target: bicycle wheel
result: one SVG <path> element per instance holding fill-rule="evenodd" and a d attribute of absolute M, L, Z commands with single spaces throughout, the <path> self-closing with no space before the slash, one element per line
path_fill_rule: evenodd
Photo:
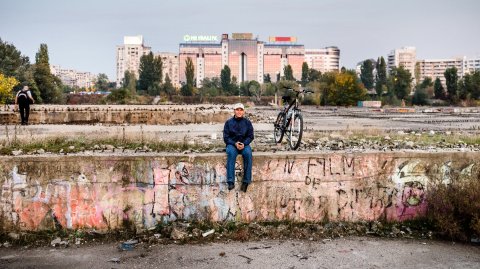
<path fill-rule="evenodd" d="M 289 130 L 288 135 L 288 139 L 291 150 L 295 150 L 300 146 L 303 133 L 303 116 L 299 113 L 297 112 L 294 117 L 294 119 L 290 121 L 288 129 Z"/>
<path fill-rule="evenodd" d="M 285 114 L 284 112 L 280 112 L 278 115 L 276 120 L 274 124 L 274 139 L 276 143 L 281 143 L 282 140 L 284 135 L 284 129 L 283 125 L 285 120 Z"/>

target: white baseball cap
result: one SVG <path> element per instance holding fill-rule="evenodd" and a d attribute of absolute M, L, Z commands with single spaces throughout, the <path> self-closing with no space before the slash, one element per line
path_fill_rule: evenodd
<path fill-rule="evenodd" d="M 244 110 L 244 105 L 241 103 L 237 103 L 234 105 L 234 109 L 242 108 L 240 109 Z"/>

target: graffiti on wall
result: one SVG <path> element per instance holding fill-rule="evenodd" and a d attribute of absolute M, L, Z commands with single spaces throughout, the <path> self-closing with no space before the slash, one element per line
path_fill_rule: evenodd
<path fill-rule="evenodd" d="M 133 225 L 140 229 L 153 227 L 159 223 L 177 220 L 208 219 L 212 221 L 238 220 L 247 222 L 273 220 L 320 221 L 324 219 L 351 221 L 385 219 L 401 221 L 424 215 L 426 211 L 427 187 L 433 173 L 446 182 L 451 179 L 452 171 L 460 167 L 448 160 L 434 163 L 421 158 L 397 158 L 375 154 L 351 155 L 332 154 L 305 158 L 285 157 L 265 157 L 255 160 L 253 170 L 253 182 L 247 193 L 226 190 L 225 156 L 186 159 L 164 158 L 105 159 L 58 161 L 21 161 L 5 164 L 1 170 L 0 212 L 5 224 L 27 230 L 58 228 L 93 228 L 101 230 L 113 229 L 127 225 Z M 459 174 L 469 176 L 474 172 L 475 163 L 462 166 Z M 236 170 L 237 180 L 241 181 L 243 172 L 241 162 L 237 162 Z"/>

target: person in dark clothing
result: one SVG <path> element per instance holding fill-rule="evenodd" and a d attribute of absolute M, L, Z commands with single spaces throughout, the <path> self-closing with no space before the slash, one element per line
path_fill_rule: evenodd
<path fill-rule="evenodd" d="M 15 105 L 19 107 L 19 110 L 21 118 L 21 124 L 24 125 L 28 125 L 28 121 L 30 109 L 30 101 L 34 104 L 34 100 L 32 96 L 28 86 L 24 86 L 23 89 L 17 92 L 15 100 Z"/>
<path fill-rule="evenodd" d="M 234 105 L 234 116 L 225 122 L 223 135 L 226 146 L 227 160 L 227 179 L 228 189 L 231 190 L 235 188 L 235 165 L 238 154 L 241 154 L 243 158 L 244 175 L 241 188 L 243 192 L 247 191 L 248 186 L 251 182 L 252 176 L 252 151 L 250 145 L 254 138 L 254 132 L 252 124 L 248 119 L 244 118 L 245 111 L 243 104 L 239 103 Z"/>

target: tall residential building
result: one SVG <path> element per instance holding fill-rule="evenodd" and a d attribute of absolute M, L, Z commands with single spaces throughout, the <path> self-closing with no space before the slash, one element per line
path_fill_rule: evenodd
<path fill-rule="evenodd" d="M 464 67 L 465 73 L 471 73 L 476 71 L 480 71 L 480 56 L 476 56 L 478 57 L 471 59 L 467 59 L 464 64 Z"/>
<path fill-rule="evenodd" d="M 419 67 L 420 75 L 420 80 L 419 82 L 423 81 L 426 77 L 430 77 L 434 82 L 438 76 L 442 83 L 445 87 L 446 80 L 444 76 L 444 72 L 449 68 L 453 67 L 457 68 L 457 74 L 459 78 L 463 77 L 467 73 L 465 69 L 466 63 L 467 62 L 465 57 L 461 58 L 443 59 L 432 59 L 422 60 L 416 61 Z"/>
<path fill-rule="evenodd" d="M 139 75 L 139 71 L 140 61 L 141 56 L 149 54 L 151 52 L 151 48 L 144 45 L 143 35 L 136 36 L 124 36 L 124 45 L 118 45 L 116 51 L 117 75 L 116 84 L 119 88 L 124 78 L 124 75 L 127 70 L 134 73 L 138 80 Z"/>
<path fill-rule="evenodd" d="M 217 36 L 184 36 L 185 42 L 179 45 L 179 79 L 181 83 L 186 81 L 185 73 L 186 61 L 189 57 L 192 61 L 195 69 L 195 78 L 197 82 L 197 86 L 201 86 L 201 81 L 206 78 L 219 77 L 222 69 L 227 64 L 231 71 L 231 75 L 236 77 L 238 83 L 253 80 L 263 83 L 264 77 L 268 74 L 272 81 L 276 81 L 278 76 L 284 76 L 284 67 L 288 65 L 292 66 L 293 76 L 299 81 L 301 77 L 301 71 L 302 65 L 305 60 L 305 50 L 304 45 L 296 44 L 296 37 L 270 37 L 268 42 L 261 41 L 250 33 L 233 33 L 231 37 L 227 34 L 223 34 L 221 40 L 217 40 Z M 339 54 L 338 48 L 334 47 L 318 50 L 318 52 L 323 58 L 317 62 L 323 61 L 322 68 L 318 67 L 321 70 L 338 70 Z"/>
<path fill-rule="evenodd" d="M 83 72 L 72 69 L 65 69 L 58 65 L 50 65 L 51 73 L 56 76 L 59 77 L 63 84 L 72 87 L 76 87 L 80 88 L 91 89 L 94 87 L 97 77 L 98 76 L 89 72 Z"/>
<path fill-rule="evenodd" d="M 189 41 L 180 44 L 179 63 L 180 68 L 179 73 L 180 82 L 186 82 L 185 70 L 186 61 L 189 57 L 192 61 L 195 69 L 195 78 L 197 82 L 197 86 L 201 86 L 203 79 L 207 78 L 220 77 L 221 70 L 227 64 L 231 71 L 231 75 L 236 77 L 238 82 L 253 80 L 263 82 L 263 42 L 261 42 L 250 33 L 234 33 L 230 40 L 227 34 L 223 34 L 220 43 L 215 42 L 217 41 L 216 35 L 209 38 L 204 38 L 200 42 L 198 37 L 189 36 L 188 40 L 196 40 L 193 42 Z"/>
<path fill-rule="evenodd" d="M 162 72 L 163 70 L 163 83 L 165 80 L 167 73 L 174 87 L 178 87 L 180 86 L 179 81 L 179 63 L 178 54 L 166 52 L 160 52 L 158 53 L 154 53 L 155 57 L 161 57 L 163 65 Z"/>
<path fill-rule="evenodd" d="M 305 62 L 308 64 L 309 68 L 312 68 L 322 72 L 322 73 L 330 71 L 338 71 L 339 69 L 340 56 L 340 52 L 339 48 L 334 46 L 318 49 L 305 49 Z"/>
<path fill-rule="evenodd" d="M 221 44 L 195 43 L 180 43 L 179 64 L 179 68 L 178 75 L 180 83 L 186 83 L 186 77 L 185 72 L 187 59 L 191 58 L 194 68 L 194 78 L 197 82 L 197 86 L 200 86 L 204 78 L 208 78 L 219 77 L 223 66 L 222 55 L 222 48 Z"/>
<path fill-rule="evenodd" d="M 291 44 L 272 43 L 268 44 L 264 44 L 263 65 L 263 74 L 270 76 L 272 82 L 276 82 L 278 77 L 284 77 L 284 67 L 288 65 L 292 66 L 293 76 L 296 80 L 301 80 L 301 75 L 302 65 L 304 61 L 305 56 L 304 51 L 305 53 L 304 45 L 296 44 Z M 263 82 L 263 77 L 261 80 L 257 80 L 261 83 Z"/>
<path fill-rule="evenodd" d="M 415 77 L 416 54 L 416 48 L 414 47 L 401 47 L 403 48 L 393 50 L 387 57 L 387 68 L 389 73 L 391 71 L 393 67 L 398 67 L 402 66 L 406 69 L 410 71 L 412 77 Z"/>

